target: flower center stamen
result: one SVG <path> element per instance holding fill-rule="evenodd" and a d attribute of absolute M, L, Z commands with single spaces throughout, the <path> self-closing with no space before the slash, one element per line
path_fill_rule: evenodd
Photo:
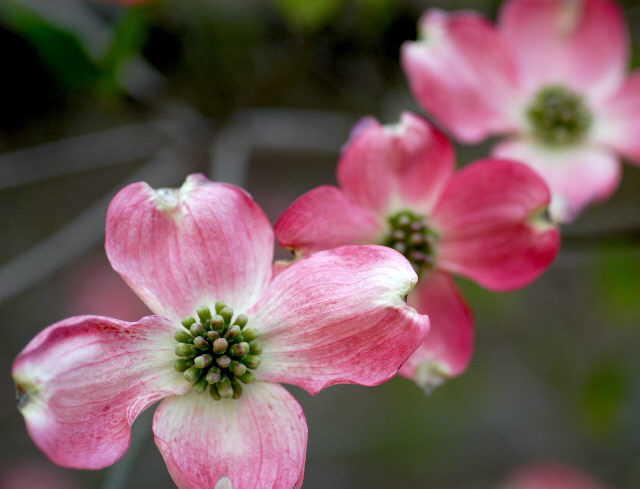
<path fill-rule="evenodd" d="M 582 96 L 565 87 L 557 85 L 543 87 L 536 95 L 526 111 L 530 123 L 534 134 L 539 140 L 551 145 L 565 145 L 578 142 L 584 138 L 592 123 L 592 114 Z"/>
<path fill-rule="evenodd" d="M 435 246 L 438 238 L 438 234 L 434 229 L 430 228 L 426 217 L 414 214 L 412 211 L 404 210 L 388 218 L 389 227 L 379 244 L 393 248 L 405 256 L 419 275 L 423 270 L 432 268 L 435 262 Z"/>
<path fill-rule="evenodd" d="M 174 337 L 178 344 L 175 349 L 175 353 L 178 357 L 174 364 L 176 370 L 183 373 L 186 380 L 191 383 L 194 391 L 201 394 L 208 390 L 211 397 L 215 400 L 230 398 L 239 398 L 242 394 L 242 383 L 249 383 L 256 379 L 253 371 L 259 367 L 262 347 L 256 340 L 258 334 L 255 328 L 247 327 L 248 319 L 246 315 L 240 313 L 232 323 L 234 314 L 232 309 L 219 300 L 215 305 L 214 316 L 206 305 L 197 310 L 198 321 L 190 315 L 182 320 L 183 327 L 175 332 Z"/>

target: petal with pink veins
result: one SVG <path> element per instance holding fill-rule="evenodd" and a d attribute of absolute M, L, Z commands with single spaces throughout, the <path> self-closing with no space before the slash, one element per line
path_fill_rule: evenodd
<path fill-rule="evenodd" d="M 407 260 L 393 249 L 380 246 L 347 246 L 327 251 L 322 251 L 295 263 L 276 276 L 264 297 L 248 314 L 252 325 L 260 332 L 259 341 L 263 344 L 262 362 L 255 375 L 263 380 L 295 384 L 314 394 L 323 388 L 337 383 L 356 383 L 369 386 L 379 384 L 391 378 L 421 343 L 428 330 L 428 316 L 419 314 L 403 300 L 417 281 L 417 276 Z"/>
<path fill-rule="evenodd" d="M 47 327 L 30 342 L 15 360 L 12 373 L 18 391 L 18 406 L 24 417 L 31 437 L 42 451 L 56 464 L 71 468 L 98 469 L 112 464 L 122 456 L 129 446 L 131 435 L 130 428 L 136 417 L 149 406 L 164 397 L 185 392 L 190 386 L 173 368 L 175 342 L 172 337 L 176 326 L 164 318 L 149 316 L 134 324 L 98 316 L 76 316 Z"/>
<path fill-rule="evenodd" d="M 171 475 L 179 489 L 247 489 L 300 488 L 303 480 L 307 441 L 307 427 L 304 415 L 298 402 L 280 385 L 261 382 L 246 385 L 241 399 L 225 400 L 215 402 L 206 394 L 199 395 L 193 392 L 186 395 L 165 399 L 159 406 L 154 416 L 153 427 L 156 442 Z"/>
<path fill-rule="evenodd" d="M 615 154 L 610 150 L 599 146 L 587 144 L 568 148 L 558 148 L 545 146 L 525 139 L 514 139 L 498 143 L 493 150 L 493 155 L 497 157 L 513 159 L 527 164 L 545 179 L 551 191 L 552 199 L 549 209 L 553 220 L 560 223 L 572 221 L 585 207 L 592 203 L 605 200 L 615 192 L 621 179 L 622 167 Z"/>
<path fill-rule="evenodd" d="M 606 100 L 598 110 L 597 116 L 594 120 L 594 138 L 600 142 L 619 152 L 636 164 L 640 164 L 640 71 L 635 71 L 626 81 L 619 90 Z"/>
<path fill-rule="evenodd" d="M 512 0 L 504 4 L 499 16 L 498 29 L 515 53 L 522 82 L 526 89 L 536 89 L 542 85 L 555 84 L 568 85 L 579 92 L 588 93 L 595 98 L 611 93 L 621 84 L 624 78 L 629 56 L 629 39 L 622 11 L 616 2 L 609 0 Z"/>
<path fill-rule="evenodd" d="M 409 295 L 408 303 L 420 312 L 428 313 L 430 321 L 430 331 L 419 347 L 402 367 L 399 372 L 403 376 L 411 378 L 428 393 L 448 379 L 465 372 L 473 353 L 474 333 L 474 324 L 471 312 L 451 277 L 444 272 L 435 270 L 423 274 L 414 291 Z"/>
<path fill-rule="evenodd" d="M 560 238 L 558 230 L 540 218 L 550 199 L 548 187 L 540 176 L 525 165 L 513 161 L 488 159 L 478 161 L 458 172 L 446 190 L 432 216 L 433 225 L 441 233 L 437 246 L 437 267 L 466 276 L 493 290 L 508 290 L 524 286 L 539 276 L 554 259 L 559 248 Z"/>
<path fill-rule="evenodd" d="M 418 102 L 460 140 L 468 143 L 480 141 L 492 133 L 502 132 L 515 128 L 516 120 L 509 108 L 517 90 L 517 81 L 514 61 L 508 46 L 486 18 L 474 12 L 447 13 L 436 8 L 426 12 L 418 25 L 423 38 L 413 42 L 404 42 L 401 53 L 401 61 L 412 91 Z"/>
<path fill-rule="evenodd" d="M 385 217 L 395 210 L 399 210 L 408 206 L 426 212 L 433 206 L 453 172 L 455 165 L 455 157 L 453 147 L 446 137 L 427 121 L 406 111 L 396 125 L 383 126 L 368 117 L 366 125 L 356 125 L 357 135 L 350 140 L 338 164 L 337 175 L 341 188 L 351 201 L 381 217 Z"/>
<path fill-rule="evenodd" d="M 351 202 L 343 192 L 335 187 L 326 185 L 314 189 L 301 196 L 286 210 L 276 223 L 275 233 L 279 243 L 282 247 L 294 250 L 299 250 L 308 253 L 349 244 L 364 244 L 377 241 L 383 230 L 383 224 L 378 217 L 366 209 Z"/>
<path fill-rule="evenodd" d="M 143 182 L 131 184 L 116 194 L 109 208 L 106 229 L 106 251 L 113 267 L 155 313 L 177 320 L 194 313 L 199 306 L 211 306 L 217 301 L 223 301 L 239 312 L 243 312 L 254 304 L 262 294 L 271 277 L 271 267 L 273 256 L 273 231 L 264 213 L 245 191 L 232 185 L 211 182 L 201 175 L 190 175 L 180 189 L 153 189 Z"/>

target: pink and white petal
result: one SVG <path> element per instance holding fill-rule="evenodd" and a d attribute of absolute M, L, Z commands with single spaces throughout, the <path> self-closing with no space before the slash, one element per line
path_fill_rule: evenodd
<path fill-rule="evenodd" d="M 498 29 L 517 57 L 518 68 L 524 88 L 530 90 L 549 84 L 563 84 L 596 98 L 613 92 L 623 81 L 629 58 L 629 38 L 622 10 L 616 2 L 608 0 L 512 0 L 504 4 L 499 16 Z"/>
<path fill-rule="evenodd" d="M 280 385 L 261 382 L 257 382 L 245 386 L 242 397 L 234 400 L 213 401 L 207 394 L 199 395 L 192 392 L 187 395 L 165 399 L 159 406 L 154 416 L 153 427 L 156 443 L 164 459 L 172 478 L 179 489 L 255 489 L 298 488 L 302 486 L 308 434 L 306 421 L 299 403 Z"/>
<path fill-rule="evenodd" d="M 551 191 L 552 199 L 549 209 L 553 220 L 560 223 L 573 221 L 584 208 L 592 203 L 605 200 L 613 194 L 617 188 L 621 178 L 622 167 L 615 154 L 609 149 L 599 146 L 587 144 L 564 149 L 549 147 L 524 139 L 502 141 L 493 150 L 493 156 L 514 159 L 527 164 L 545 179 Z"/>
<path fill-rule="evenodd" d="M 409 263 L 404 257 L 390 248 L 379 246 L 347 246 L 328 251 L 322 251 L 295 263 L 275 277 L 263 299 L 249 312 L 250 324 L 260 332 L 259 342 L 263 345 L 262 362 L 256 373 L 259 379 L 295 384 L 314 394 L 323 388 L 337 383 L 356 383 L 369 386 L 378 384 L 390 379 L 421 343 L 428 330 L 428 316 L 419 314 L 403 300 L 417 281 L 417 277 Z"/>
<path fill-rule="evenodd" d="M 540 462 L 533 465 L 524 467 L 519 469 L 509 477 L 505 486 L 511 489 L 604 489 L 606 487 L 594 480 L 589 476 L 576 468 L 555 462 Z"/>
<path fill-rule="evenodd" d="M 555 258 L 560 245 L 560 236 L 557 229 L 542 220 L 541 215 L 549 203 L 550 197 L 549 190 L 543 179 L 526 165 L 509 160 L 487 159 L 475 162 L 458 173 L 450 183 L 432 217 L 433 223 L 440 233 L 437 249 L 437 267 L 466 276 L 493 290 L 508 290 L 524 286 L 539 276 Z"/>
<path fill-rule="evenodd" d="M 409 295 L 408 303 L 418 311 L 429 315 L 430 323 L 430 331 L 420 346 L 400 369 L 399 374 L 412 379 L 428 393 L 448 379 L 459 375 L 465 371 L 472 357 L 474 344 L 474 324 L 471 311 L 459 291 L 452 278 L 444 272 L 435 270 L 423 274 L 413 292 Z"/>
<path fill-rule="evenodd" d="M 143 182 L 135 183 L 126 187 L 115 196 L 108 210 L 106 232 L 106 252 L 113 267 L 148 306 L 154 312 L 176 320 L 195 313 L 196 309 L 203 305 L 211 306 L 219 299 L 241 313 L 253 305 L 262 294 L 271 277 L 271 264 L 273 257 L 273 231 L 264 213 L 245 191 L 232 185 L 211 182 L 201 175 L 190 175 L 180 189 L 153 189 Z"/>
<path fill-rule="evenodd" d="M 640 71 L 636 71 L 627 79 L 620 89 L 604 102 L 598 111 L 594 120 L 594 139 L 621 153 L 625 157 L 640 165 Z"/>
<path fill-rule="evenodd" d="M 394 125 L 382 126 L 371 118 L 367 118 L 367 123 L 356 126 L 357 135 L 353 137 L 345 149 L 338 165 L 337 174 L 339 183 L 347 197 L 356 204 L 386 218 L 390 212 L 410 207 L 425 211 L 430 209 L 439 196 L 455 169 L 455 156 L 453 147 L 446 137 L 426 120 L 410 113 L 406 112 L 401 115 L 400 123 Z"/>
<path fill-rule="evenodd" d="M 172 336 L 176 326 L 162 317 L 150 316 L 133 323 L 97 316 L 76 316 L 50 326 L 37 335 L 18 356 L 13 365 L 12 373 L 18 392 L 18 406 L 24 417 L 31 437 L 41 450 L 56 464 L 71 468 L 98 469 L 113 464 L 128 450 L 131 436 L 130 427 L 138 415 L 152 404 L 166 396 L 185 392 L 191 386 L 173 368 L 175 341 Z"/>
<path fill-rule="evenodd" d="M 401 51 L 401 61 L 411 89 L 418 102 L 460 140 L 466 142 L 478 142 L 490 134 L 508 131 L 515 128 L 515 116 L 510 113 L 511 102 L 517 93 L 517 76 L 512 54 L 508 46 L 488 20 L 480 14 L 465 11 L 450 13 L 435 9 L 426 12 L 418 26 L 423 38 L 413 42 L 405 42 Z"/>
<path fill-rule="evenodd" d="M 284 212 L 275 225 L 275 233 L 280 246 L 305 254 L 349 244 L 364 244 L 377 241 L 384 228 L 384 224 L 376 215 L 356 204 L 352 203 L 342 191 L 332 186 L 321 186 L 310 191 L 300 197 Z"/>

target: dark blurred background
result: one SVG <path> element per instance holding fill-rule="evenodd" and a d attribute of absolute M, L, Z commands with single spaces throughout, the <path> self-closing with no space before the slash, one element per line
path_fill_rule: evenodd
<path fill-rule="evenodd" d="M 128 7 L 105 2 L 73 0 L 1 0 L 0 5 L 0 41 L 3 71 L 0 80 L 0 372 L 0 489 L 141 489 L 174 488 L 150 434 L 151 409 L 136 422 L 131 452 L 111 468 L 98 472 L 64 470 L 51 465 L 30 440 L 15 404 L 10 369 L 14 356 L 45 326 L 70 315 L 92 312 L 134 321 L 147 312 L 108 265 L 103 249 L 105 210 L 115 192 L 131 181 L 145 180 L 154 186 L 179 186 L 186 174 L 195 171 L 247 187 L 273 222 L 297 196 L 319 184 L 335 182 L 335 163 L 352 125 L 363 115 L 373 115 L 386 123 L 396 122 L 402 109 L 420 111 L 410 94 L 398 62 L 400 44 L 416 37 L 416 23 L 422 11 L 430 7 L 479 9 L 494 19 L 499 1 L 319 0 L 165 0 Z M 291 389 L 305 410 L 310 432 L 304 488 L 495 489 L 512 469 L 545 458 L 579 466 L 615 489 L 640 489 L 640 169 L 626 165 L 621 187 L 610 201 L 587 210 L 575 223 L 563 229 L 563 248 L 554 264 L 537 282 L 520 291 L 495 295 L 463 279 L 459 282 L 476 315 L 477 326 L 476 354 L 467 372 L 427 396 L 409 380 L 397 378 L 380 387 L 335 386 L 313 398 L 297 388 Z M 624 5 L 634 44 L 633 68 L 640 65 L 640 3 L 627 0 Z M 460 166 L 487 154 L 491 143 L 458 149 Z"/>

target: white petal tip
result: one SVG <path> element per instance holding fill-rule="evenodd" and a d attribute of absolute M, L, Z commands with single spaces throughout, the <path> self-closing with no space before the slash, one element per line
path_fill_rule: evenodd
<path fill-rule="evenodd" d="M 154 191 L 154 198 L 157 205 L 161 210 L 166 211 L 171 211 L 179 205 L 180 194 L 179 189 L 169 188 L 161 188 Z"/>
<path fill-rule="evenodd" d="M 442 365 L 428 361 L 424 361 L 416 370 L 414 380 L 422 389 L 426 395 L 432 394 L 434 390 L 448 380 L 449 376 Z"/>
<path fill-rule="evenodd" d="M 215 486 L 214 485 L 213 489 L 233 489 L 231 481 L 228 477 L 224 477 L 220 479 L 219 479 Z"/>

